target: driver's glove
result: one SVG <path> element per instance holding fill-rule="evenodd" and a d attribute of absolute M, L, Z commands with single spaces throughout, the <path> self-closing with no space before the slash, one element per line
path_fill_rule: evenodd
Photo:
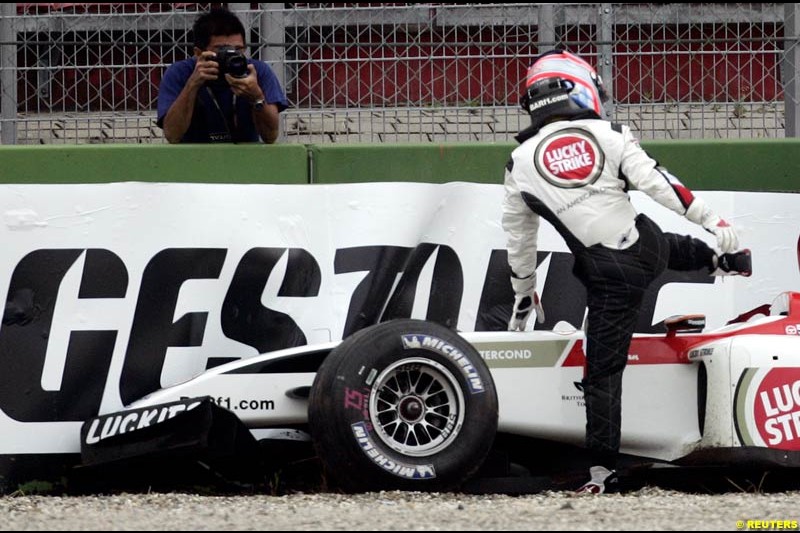
<path fill-rule="evenodd" d="M 739 248 L 738 236 L 734 228 L 724 220 L 715 215 L 710 222 L 703 222 L 703 227 L 717 238 L 718 246 L 723 254 L 734 252 Z"/>
<path fill-rule="evenodd" d="M 541 323 L 545 323 L 545 314 L 538 294 L 536 291 L 536 272 L 525 278 L 517 278 L 512 273 L 511 282 L 515 295 L 514 305 L 511 317 L 508 326 L 508 331 L 525 331 L 528 320 L 532 312 L 535 312 L 537 322 Z"/>
<path fill-rule="evenodd" d="M 739 246 L 738 236 L 733 226 L 724 220 L 718 215 L 699 197 L 695 197 L 688 209 L 685 216 L 691 221 L 702 226 L 707 231 L 713 234 L 717 239 L 717 243 L 719 248 L 722 253 L 730 253 L 736 251 Z"/>

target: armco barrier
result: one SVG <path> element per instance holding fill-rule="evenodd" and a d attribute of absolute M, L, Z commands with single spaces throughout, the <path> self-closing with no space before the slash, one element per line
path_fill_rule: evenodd
<path fill-rule="evenodd" d="M 405 181 L 436 183 L 459 181 L 502 184 L 504 167 L 515 144 L 509 143 L 449 143 L 436 145 L 429 144 L 277 145 L 273 146 L 251 145 L 112 145 L 0 147 L 0 183 L 96 183 L 130 181 L 159 182 L 317 184 Z M 691 188 L 700 190 L 800 192 L 800 139 L 772 139 L 768 140 L 664 141 L 643 143 L 644 148 Z"/>

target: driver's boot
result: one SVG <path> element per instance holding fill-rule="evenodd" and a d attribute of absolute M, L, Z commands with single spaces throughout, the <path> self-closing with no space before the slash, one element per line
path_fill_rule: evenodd
<path fill-rule="evenodd" d="M 714 259 L 715 266 L 712 270 L 712 275 L 719 276 L 740 275 L 746 277 L 751 276 L 752 270 L 751 253 L 749 249 L 745 249 L 737 252 L 716 255 Z"/>

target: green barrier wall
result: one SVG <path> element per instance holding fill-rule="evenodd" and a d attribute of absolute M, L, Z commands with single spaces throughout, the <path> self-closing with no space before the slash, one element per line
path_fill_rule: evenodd
<path fill-rule="evenodd" d="M 465 181 L 487 183 L 502 183 L 504 167 L 516 143 L 476 143 L 472 144 L 410 145 L 314 145 L 310 147 L 313 155 L 313 183 L 348 183 L 368 181 L 416 181 L 438 183 L 453 181 Z M 643 147 L 689 187 L 698 190 L 761 191 L 800 191 L 800 139 L 772 139 L 774 140 L 666 141 L 642 143 Z"/>
<path fill-rule="evenodd" d="M 78 146 L 46 146 L 0 147 L 0 183 L 98 183 L 132 181 L 156 182 L 257 183 L 295 184 L 308 183 L 308 149 L 302 145 L 177 145 L 82 145 Z"/>
<path fill-rule="evenodd" d="M 125 181 L 228 183 L 322 184 L 403 181 L 438 183 L 457 181 L 488 183 L 502 183 L 504 167 L 515 144 L 511 143 L 436 144 L 264 145 L 120 145 L 0 147 L 0 183 L 99 183 Z M 691 188 L 700 190 L 761 191 L 800 191 L 800 139 L 772 139 L 774 140 L 667 141 L 643 143 L 644 148 Z"/>
<path fill-rule="evenodd" d="M 642 143 L 643 147 L 689 187 L 699 190 L 800 192 L 800 139 L 775 139 L 771 140 L 685 141 L 670 141 Z"/>
<path fill-rule="evenodd" d="M 313 157 L 313 182 L 325 184 L 338 183 L 414 181 L 418 182 L 441 183 L 460 181 L 487 183 L 502 183 L 504 167 L 515 145 L 510 143 L 495 144 L 483 143 L 450 143 L 446 144 L 373 144 L 349 145 L 311 145 Z"/>

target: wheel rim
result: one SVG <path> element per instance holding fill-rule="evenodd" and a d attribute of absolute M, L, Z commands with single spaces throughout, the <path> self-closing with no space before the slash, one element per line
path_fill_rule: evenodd
<path fill-rule="evenodd" d="M 425 358 L 409 358 L 395 362 L 384 370 L 374 381 L 371 390 L 369 404 L 370 417 L 376 434 L 387 446 L 407 456 L 424 457 L 439 453 L 453 443 L 462 427 L 464 416 L 464 397 L 456 377 L 443 365 Z"/>

